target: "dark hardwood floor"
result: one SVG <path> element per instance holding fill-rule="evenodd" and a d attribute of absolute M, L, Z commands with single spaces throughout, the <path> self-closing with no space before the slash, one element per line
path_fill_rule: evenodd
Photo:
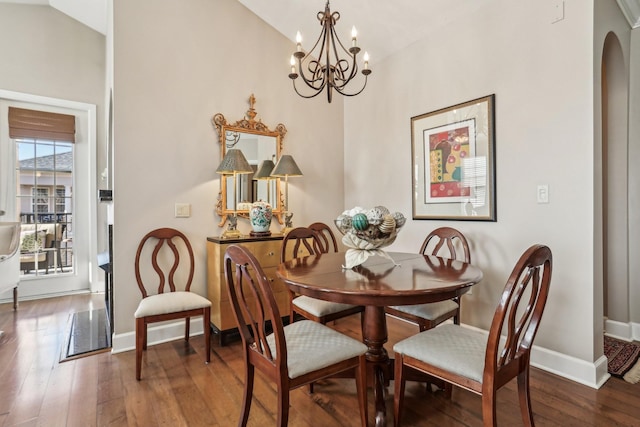
<path fill-rule="evenodd" d="M 70 313 L 103 307 L 103 295 L 81 295 L 23 302 L 15 313 L 11 304 L 0 304 L 0 330 L 5 331 L 0 341 L 0 426 L 230 426 L 237 425 L 242 393 L 242 359 L 237 342 L 221 347 L 213 340 L 211 364 L 204 365 L 204 344 L 202 336 L 194 337 L 189 345 L 179 341 L 153 346 L 145 354 L 141 381 L 135 381 L 134 351 L 118 354 L 104 353 L 59 363 L 60 354 Z M 533 369 L 531 379 L 532 398 L 536 424 L 542 426 L 640 426 L 640 384 L 632 385 L 613 377 L 598 391 L 537 369 Z M 354 381 L 335 379 L 316 384 L 314 395 L 309 395 L 306 386 L 291 393 L 290 426 L 326 427 L 359 425 Z M 440 392 L 427 393 L 423 384 L 407 383 L 405 426 L 482 426 L 480 397 L 456 388 L 450 401 Z M 276 396 L 273 384 L 263 380 L 258 374 L 249 425 L 262 427 L 275 425 Z M 521 426 L 515 383 L 511 383 L 498 394 L 499 424 L 505 426 Z M 416 332 L 416 328 L 395 319 L 389 319 L 390 349 L 394 342 Z M 360 336 L 358 316 L 337 321 L 336 328 L 356 336 Z M 390 393 L 387 398 L 388 413 L 392 415 L 392 397 Z M 373 398 L 370 393 L 369 401 L 371 418 Z"/>

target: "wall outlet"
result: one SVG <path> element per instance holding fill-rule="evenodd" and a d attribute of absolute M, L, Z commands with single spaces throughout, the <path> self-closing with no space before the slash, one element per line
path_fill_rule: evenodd
<path fill-rule="evenodd" d="M 191 216 L 191 205 L 187 203 L 176 203 L 175 206 L 175 217 L 178 218 L 187 218 Z"/>

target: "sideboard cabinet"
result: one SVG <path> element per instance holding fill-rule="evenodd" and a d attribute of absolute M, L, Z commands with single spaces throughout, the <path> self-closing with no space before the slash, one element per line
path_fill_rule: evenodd
<path fill-rule="evenodd" d="M 231 238 L 207 237 L 207 292 L 208 298 L 212 303 L 210 322 L 214 332 L 218 334 L 220 345 L 224 345 L 226 336 L 237 333 L 237 327 L 226 287 L 224 268 L 224 255 L 227 248 L 233 244 L 240 244 L 247 248 L 256 258 L 261 265 L 267 277 L 272 284 L 273 291 L 281 316 L 288 318 L 290 312 L 288 295 L 286 287 L 276 274 L 277 267 L 280 261 L 280 255 L 283 235 L 278 234 L 266 237 L 249 237 Z"/>

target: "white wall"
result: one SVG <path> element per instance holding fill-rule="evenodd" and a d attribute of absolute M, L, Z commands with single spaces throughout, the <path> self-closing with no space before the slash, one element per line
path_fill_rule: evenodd
<path fill-rule="evenodd" d="M 24 5 L 0 3 L 0 52 L 2 52 L 2 67 L 0 67 L 0 89 L 94 104 L 98 105 L 98 115 L 102 114 L 105 65 L 104 36 L 49 6 Z"/>
<path fill-rule="evenodd" d="M 134 327 L 133 313 L 141 297 L 135 281 L 133 265 L 138 242 L 151 229 L 168 226 L 182 230 L 191 240 L 196 255 L 196 271 L 192 290 L 206 296 L 206 237 L 220 234 L 222 230 L 217 225 L 220 219 L 214 212 L 219 186 L 219 176 L 214 172 L 221 160 L 217 133 L 211 121 L 214 114 L 222 112 L 229 122 L 242 119 L 249 107 L 248 98 L 253 93 L 256 98 L 257 118 L 272 128 L 282 122 L 288 129 L 284 142 L 284 153 L 293 155 L 305 176 L 289 180 L 290 202 L 294 217 L 294 225 L 305 225 L 315 220 L 330 221 L 343 210 L 343 108 L 339 101 L 328 106 L 323 99 L 305 100 L 295 95 L 288 77 L 289 67 L 288 60 L 295 45 L 234 0 L 189 0 L 178 2 L 143 0 L 134 1 L 114 0 L 114 47 L 114 233 L 115 351 L 131 346 Z M 185 219 L 174 219 L 175 202 L 192 204 L 192 217 Z M 242 219 L 238 222 L 242 232 L 249 233 L 249 222 Z M 281 226 L 272 225 L 273 232 Z"/>
<path fill-rule="evenodd" d="M 593 52 L 593 1 L 565 1 L 565 19 L 552 25 L 548 9 L 533 0 L 517 2 L 501 0 L 488 2 L 477 14 L 460 16 L 455 28 L 435 28 L 433 34 L 378 64 L 374 64 L 369 86 L 363 95 L 345 102 L 345 204 L 370 206 L 381 204 L 411 216 L 411 117 L 495 93 L 497 201 L 497 222 L 446 222 L 465 233 L 471 242 L 474 261 L 484 270 L 485 278 L 463 301 L 462 322 L 487 329 L 509 273 L 524 250 L 536 242 L 551 247 L 554 257 L 552 287 L 536 345 L 563 355 L 564 359 L 574 358 L 590 365 L 602 355 L 602 348 L 594 352 L 594 335 L 603 332 L 594 328 L 593 307 L 601 302 L 593 295 L 594 225 Z M 423 236 L 445 221 L 414 220 L 407 223 L 392 249 L 416 251 L 421 243 L 416 236 Z M 537 184 L 549 184 L 550 204 L 536 204 Z M 547 368 L 562 370 L 564 366 L 552 366 Z"/>

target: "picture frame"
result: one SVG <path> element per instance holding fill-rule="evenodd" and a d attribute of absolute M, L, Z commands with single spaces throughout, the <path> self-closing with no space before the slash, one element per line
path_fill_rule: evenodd
<path fill-rule="evenodd" d="M 420 115 L 411 118 L 412 141 L 412 165 L 413 219 L 491 221 L 496 222 L 495 123 L 495 93 L 487 96 Z"/>

